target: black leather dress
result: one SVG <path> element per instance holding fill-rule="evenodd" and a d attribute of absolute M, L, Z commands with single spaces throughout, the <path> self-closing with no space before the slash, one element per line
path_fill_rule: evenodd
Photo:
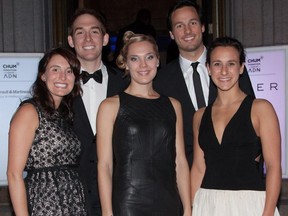
<path fill-rule="evenodd" d="M 176 182 L 175 159 L 176 155 L 175 142 L 175 131 L 176 117 L 174 109 L 168 97 L 162 96 L 156 99 L 148 99 L 136 97 L 123 92 L 119 95 L 120 99 L 120 108 L 114 125 L 113 136 L 114 165 L 113 170 L 113 212 L 115 216 L 163 216 L 175 216 L 179 215 L 181 205 Z"/>

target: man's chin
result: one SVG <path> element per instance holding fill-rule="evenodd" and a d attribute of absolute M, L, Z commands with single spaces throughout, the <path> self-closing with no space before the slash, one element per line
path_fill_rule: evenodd
<path fill-rule="evenodd" d="M 94 61 L 99 58 L 101 58 L 101 55 L 91 54 L 92 55 L 88 55 L 82 56 L 82 59 L 86 61 Z"/>

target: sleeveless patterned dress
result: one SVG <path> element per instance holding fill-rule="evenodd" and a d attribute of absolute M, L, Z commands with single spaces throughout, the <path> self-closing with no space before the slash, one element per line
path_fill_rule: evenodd
<path fill-rule="evenodd" d="M 80 143 L 73 130 L 71 125 L 56 111 L 52 116 L 48 116 L 44 111 L 31 100 L 27 100 L 22 103 L 32 103 L 35 107 L 38 113 L 39 119 L 39 126 L 35 132 L 35 137 L 29 153 L 25 168 L 27 175 L 25 179 L 28 207 L 30 215 L 45 216 L 56 216 L 73 215 L 78 216 L 87 215 L 86 206 L 85 191 L 79 176 L 78 165 L 81 148 Z"/>

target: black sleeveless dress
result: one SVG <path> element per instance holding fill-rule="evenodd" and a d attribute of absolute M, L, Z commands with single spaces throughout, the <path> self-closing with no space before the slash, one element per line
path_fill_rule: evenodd
<path fill-rule="evenodd" d="M 39 119 L 39 126 L 35 132 L 35 137 L 29 153 L 25 168 L 27 175 L 25 179 L 29 215 L 46 216 L 83 216 L 87 215 L 86 200 L 83 186 L 79 176 L 79 172 L 78 168 L 79 162 L 79 157 L 81 149 L 80 142 L 73 130 L 72 125 L 67 122 L 57 111 L 51 116 L 46 114 L 33 100 L 28 100 L 21 103 L 32 103 L 35 107 L 38 113 Z"/>
<path fill-rule="evenodd" d="M 250 190 L 265 191 L 265 183 L 263 177 L 262 149 L 261 142 L 254 129 L 251 119 L 251 109 L 254 98 L 250 96 L 246 96 L 240 106 L 227 125 L 223 133 L 222 143 L 219 143 L 215 134 L 211 115 L 212 109 L 212 105 L 210 105 L 206 108 L 201 121 L 199 132 L 199 144 L 205 155 L 206 171 L 202 183 L 201 188 L 211 189 L 232 190 Z M 259 161 L 255 159 L 260 156 L 261 160 Z"/>
<path fill-rule="evenodd" d="M 168 97 L 161 96 L 156 99 L 146 99 L 133 96 L 123 92 L 119 94 L 120 102 L 120 106 L 114 126 L 113 135 L 113 151 L 114 157 L 113 180 L 113 192 L 112 199 L 114 216 L 175 216 L 179 215 L 180 205 L 180 200 L 177 187 L 175 165 L 176 150 L 175 146 L 176 116 L 173 106 Z"/>
<path fill-rule="evenodd" d="M 215 133 L 212 118 L 212 111 L 213 105 L 209 105 L 204 111 L 199 130 L 199 144 L 204 153 L 206 168 L 205 174 L 200 188 L 196 192 L 193 202 L 192 216 L 238 216 L 262 215 L 264 209 L 266 197 L 265 186 L 265 182 L 263 176 L 263 160 L 261 142 L 254 129 L 251 119 L 251 111 L 254 98 L 250 96 L 246 96 L 242 103 L 229 122 L 224 130 L 221 143 L 219 143 Z M 276 216 L 280 216 L 276 207 L 274 214 Z M 258 161 L 259 156 L 262 158 Z"/>

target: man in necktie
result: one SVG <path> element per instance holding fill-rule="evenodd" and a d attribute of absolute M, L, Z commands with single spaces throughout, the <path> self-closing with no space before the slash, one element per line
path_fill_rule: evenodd
<path fill-rule="evenodd" d="M 108 44 L 109 36 L 106 31 L 105 20 L 102 15 L 91 9 L 78 9 L 72 17 L 69 29 L 68 43 L 74 49 L 78 59 L 81 64 L 81 68 L 82 78 L 81 85 L 83 93 L 74 101 L 74 128 L 82 144 L 82 149 L 80 161 L 80 172 L 85 181 L 88 192 L 88 201 L 89 215 L 95 216 L 101 215 L 101 209 L 98 191 L 97 177 L 96 136 L 96 118 L 99 105 L 105 98 L 116 94 L 126 86 L 125 80 L 123 80 L 123 74 L 117 69 L 106 66 L 102 61 L 102 48 Z"/>
<path fill-rule="evenodd" d="M 193 144 L 192 121 L 194 113 L 201 107 L 206 106 L 214 101 L 216 97 L 216 89 L 214 85 L 210 80 L 206 66 L 206 48 L 203 43 L 203 34 L 205 30 L 204 19 L 202 12 L 199 6 L 195 1 L 187 0 L 181 0 L 174 3 L 168 12 L 167 23 L 171 39 L 175 41 L 178 47 L 179 53 L 179 57 L 163 67 L 158 73 L 154 81 L 154 85 L 156 90 L 161 93 L 175 98 L 180 101 L 182 108 L 184 128 L 184 135 L 186 156 L 190 167 L 192 166 L 193 152 Z M 248 94 L 254 96 L 254 92 L 248 75 L 247 70 L 245 70 L 239 81 L 241 89 Z"/>

